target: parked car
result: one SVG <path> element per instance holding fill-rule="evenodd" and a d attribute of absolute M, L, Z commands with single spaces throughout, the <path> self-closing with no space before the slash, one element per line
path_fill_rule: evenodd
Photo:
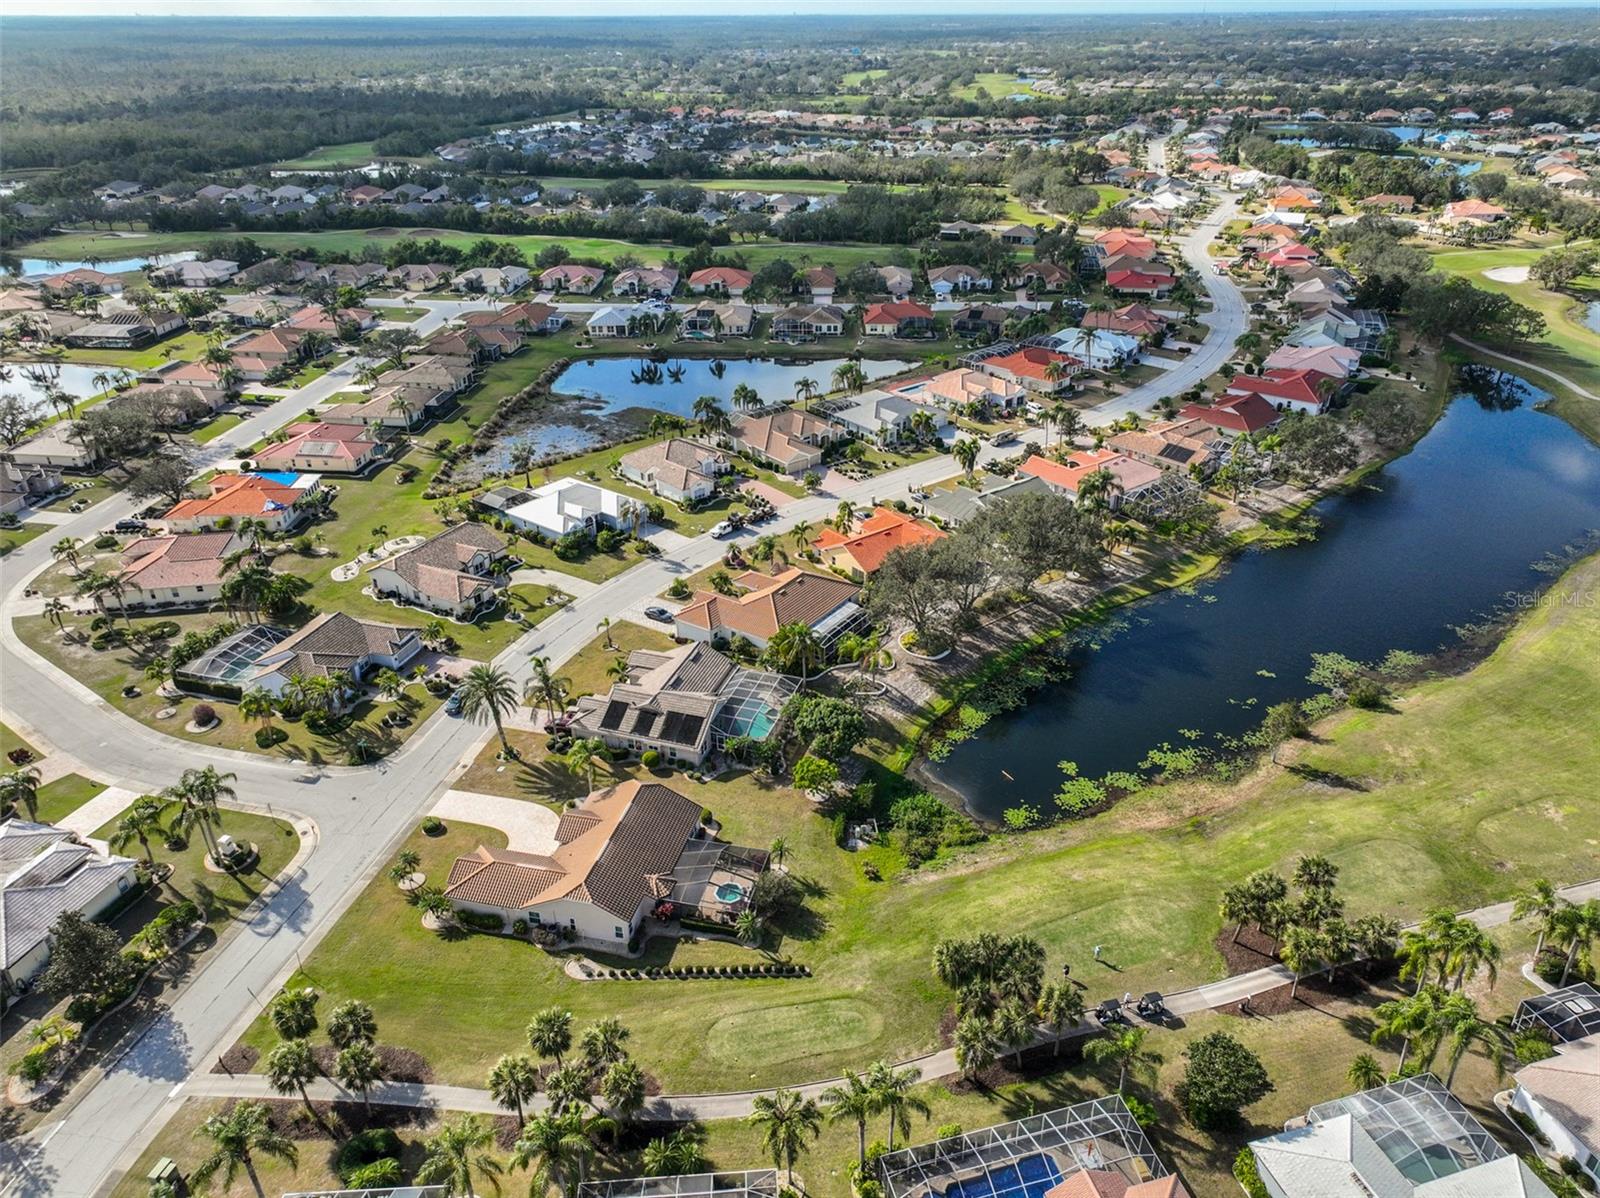
<path fill-rule="evenodd" d="M 1013 442 L 1017 439 L 1015 431 L 1008 427 L 999 430 L 990 436 L 989 444 L 993 446 L 1002 446 Z"/>
<path fill-rule="evenodd" d="M 711 535 L 715 538 L 724 538 L 736 531 L 737 526 L 730 521 L 725 520 L 716 524 L 709 530 Z"/>
<path fill-rule="evenodd" d="M 144 532 L 148 531 L 148 526 L 144 521 L 131 518 L 126 518 L 116 522 L 112 530 L 117 533 L 125 533 Z"/>
<path fill-rule="evenodd" d="M 462 715 L 463 700 L 462 693 L 458 690 L 451 693 L 449 700 L 445 704 L 446 714 L 455 717 Z"/>
<path fill-rule="evenodd" d="M 664 607 L 657 605 L 652 605 L 643 610 L 647 618 L 656 622 L 669 623 L 673 622 L 673 613 Z"/>

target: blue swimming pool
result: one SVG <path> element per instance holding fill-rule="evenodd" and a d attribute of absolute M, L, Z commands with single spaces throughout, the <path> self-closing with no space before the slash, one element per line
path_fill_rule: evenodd
<path fill-rule="evenodd" d="M 953 1183 L 943 1191 L 944 1198 L 1041 1198 L 1062 1180 L 1062 1175 L 1054 1160 L 1047 1155 L 1041 1153 L 1023 1157 L 1002 1166 L 992 1166 L 986 1174 Z"/>
<path fill-rule="evenodd" d="M 292 471 L 255 471 L 256 475 L 270 482 L 283 486 L 292 486 L 300 476 L 298 472 Z"/>

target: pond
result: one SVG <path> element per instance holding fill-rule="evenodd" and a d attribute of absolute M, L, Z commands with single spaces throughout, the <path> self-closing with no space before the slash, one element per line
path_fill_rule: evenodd
<path fill-rule="evenodd" d="M 1063 779 L 1056 763 L 1073 760 L 1086 778 L 1137 768 L 1148 750 L 1163 743 L 1187 744 L 1184 730 L 1198 733 L 1202 745 L 1257 727 L 1270 704 L 1316 693 L 1305 679 L 1313 653 L 1334 652 L 1369 662 L 1396 648 L 1426 653 L 1458 642 L 1453 630 L 1538 589 L 1548 575 L 1535 564 L 1600 530 L 1600 451 L 1558 418 L 1533 409 L 1543 393 L 1511 377 L 1474 367 L 1444 415 L 1413 451 L 1370 477 L 1368 486 L 1324 500 L 1313 509 L 1322 526 L 1314 542 L 1243 555 L 1193 594 L 1170 592 L 1125 610 L 1120 628 L 1097 629 L 1098 647 L 1081 644 L 1067 651 L 1072 678 L 1037 691 L 1028 707 L 996 719 L 931 769 L 934 780 L 960 794 L 974 813 L 989 820 L 1022 803 L 1046 809 Z"/>
<path fill-rule="evenodd" d="M 1594 332 L 1600 333 L 1600 301 L 1592 301 L 1584 306 L 1584 314 L 1580 321 L 1585 327 Z"/>
<path fill-rule="evenodd" d="M 0 366 L 0 394 L 16 394 L 27 403 L 36 406 L 44 402 L 46 389 L 38 380 L 29 376 L 38 371 L 25 362 L 7 362 Z M 99 393 L 103 388 L 92 381 L 102 373 L 114 373 L 113 369 L 105 366 L 64 364 L 59 367 L 55 386 L 79 400 Z"/>
<path fill-rule="evenodd" d="M 654 364 L 660 375 L 650 374 L 659 381 L 647 381 L 640 375 L 652 365 L 638 358 L 598 358 L 574 362 L 555 380 L 552 391 L 602 401 L 606 412 L 636 407 L 691 417 L 694 401 L 702 395 L 714 395 L 731 414 L 731 396 L 738 385 L 749 385 L 766 401 L 793 400 L 797 381 L 809 377 L 824 391 L 831 386 L 831 374 L 846 358 L 803 361 L 683 358 Z M 902 372 L 917 364 L 909 361 L 861 359 L 860 366 L 869 381 Z"/>
<path fill-rule="evenodd" d="M 193 251 L 125 258 L 91 260 L 58 260 L 38 258 L 23 258 L 21 262 L 23 277 L 30 278 L 51 275 L 82 268 L 91 268 L 105 273 L 121 274 L 140 270 L 147 265 L 158 267 L 197 258 L 197 253 Z"/>

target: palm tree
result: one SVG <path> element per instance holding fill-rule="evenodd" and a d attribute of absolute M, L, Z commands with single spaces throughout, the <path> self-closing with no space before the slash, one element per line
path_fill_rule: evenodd
<path fill-rule="evenodd" d="M 247 719 L 256 719 L 261 721 L 263 729 L 271 729 L 275 707 L 275 698 L 271 692 L 262 687 L 257 686 L 244 693 L 239 700 L 238 707 L 241 716 Z"/>
<path fill-rule="evenodd" d="M 214 862 L 221 864 L 212 828 L 221 824 L 219 802 L 236 799 L 236 793 L 229 784 L 237 778 L 233 773 L 222 773 L 209 765 L 203 768 L 185 770 L 178 784 L 161 792 L 169 805 L 179 808 L 171 822 L 173 829 L 186 835 L 198 827 L 208 847 L 208 854 Z"/>
<path fill-rule="evenodd" d="M 1065 403 L 1058 403 L 1051 409 L 1050 420 L 1056 426 L 1058 441 L 1070 444 L 1082 430 L 1082 420 L 1078 411 Z"/>
<path fill-rule="evenodd" d="M 868 1084 L 874 1094 L 879 1111 L 890 1116 L 887 1143 L 889 1150 L 893 1151 L 897 1130 L 901 1135 L 910 1136 L 912 1114 L 927 1118 L 931 1116 L 931 1106 L 915 1093 L 913 1088 L 921 1079 L 921 1071 L 913 1066 L 898 1069 L 887 1061 L 879 1060 L 870 1065 L 867 1072 Z"/>
<path fill-rule="evenodd" d="M 818 392 L 818 384 L 811 377 L 802 377 L 796 380 L 794 387 L 796 397 L 804 409 Z"/>
<path fill-rule="evenodd" d="M 520 1128 L 525 1122 L 524 1108 L 537 1092 L 539 1077 L 538 1067 L 530 1057 L 520 1054 L 501 1056 L 488 1076 L 488 1087 L 496 1102 L 503 1107 L 514 1111 Z"/>
<path fill-rule="evenodd" d="M 71 610 L 69 605 L 59 597 L 53 596 L 45 602 L 43 611 L 49 621 L 57 627 L 59 631 L 64 631 L 64 622 L 65 614 Z"/>
<path fill-rule="evenodd" d="M 585 777 L 590 790 L 594 790 L 594 778 L 596 766 L 609 760 L 608 750 L 604 742 L 596 738 L 585 738 L 574 741 L 562 760 L 566 766 L 574 775 Z"/>
<path fill-rule="evenodd" d="M 123 848 L 136 841 L 142 848 L 152 868 L 155 862 L 150 841 L 151 836 L 162 832 L 163 805 L 159 799 L 146 795 L 136 799 L 118 820 L 115 831 L 109 840 L 110 847 L 120 852 Z"/>
<path fill-rule="evenodd" d="M 377 1028 L 373 1010 L 367 1002 L 352 999 L 339 1004 L 329 1014 L 326 1026 L 328 1037 L 335 1047 L 342 1049 L 359 1042 L 371 1044 L 376 1040 Z"/>
<path fill-rule="evenodd" d="M 608 649 L 613 650 L 617 648 L 612 637 L 611 632 L 612 622 L 610 617 L 603 617 L 596 626 L 596 630 L 602 632 L 604 637 L 603 645 Z"/>
<path fill-rule="evenodd" d="M 643 1165 L 646 1176 L 666 1176 L 701 1173 L 705 1171 L 706 1163 L 699 1139 L 691 1129 L 681 1128 L 668 1137 L 652 1139 L 643 1152 Z"/>
<path fill-rule="evenodd" d="M 360 1094 L 365 1108 L 370 1113 L 370 1088 L 382 1078 L 382 1065 L 376 1050 L 369 1040 L 355 1040 L 340 1049 L 335 1062 L 335 1077 L 341 1085 Z"/>
<path fill-rule="evenodd" d="M 1129 1027 L 1118 1031 L 1107 1038 L 1090 1040 L 1084 1047 L 1084 1056 L 1094 1063 L 1115 1063 L 1119 1070 L 1117 1093 L 1123 1094 L 1129 1072 L 1151 1074 L 1162 1062 L 1162 1056 L 1143 1046 L 1148 1033 L 1147 1028 Z"/>
<path fill-rule="evenodd" d="M 859 362 L 852 359 L 844 362 L 832 371 L 832 381 L 836 390 L 853 391 L 860 390 L 866 384 L 866 376 Z"/>
<path fill-rule="evenodd" d="M 1497 981 L 1497 968 L 1502 955 L 1500 947 L 1481 927 L 1469 920 L 1458 918 L 1446 942 L 1447 952 L 1444 964 L 1452 976 L 1452 989 L 1459 990 L 1482 969 L 1485 974 L 1491 987 Z"/>
<path fill-rule="evenodd" d="M 579 1039 L 579 1050 L 588 1068 L 598 1074 L 611 1065 L 624 1059 L 627 1054 L 624 1046 L 631 1033 L 616 1017 L 606 1017 L 585 1028 Z"/>
<path fill-rule="evenodd" d="M 1076 987 L 1058 982 L 1052 982 L 1043 987 L 1035 1006 L 1035 1014 L 1038 1020 L 1054 1032 L 1054 1044 L 1052 1056 L 1058 1056 L 1065 1031 L 1078 1025 L 1083 1017 L 1085 1008 L 1083 999 Z"/>
<path fill-rule="evenodd" d="M 974 472 L 981 447 L 975 438 L 965 437 L 957 440 L 952 446 L 951 453 L 967 477 L 971 478 Z"/>
<path fill-rule="evenodd" d="M 835 529 L 842 533 L 848 533 L 856 517 L 856 510 L 854 504 L 846 499 L 839 502 L 832 522 Z"/>
<path fill-rule="evenodd" d="M 38 802 L 38 790 L 42 780 L 42 775 L 38 767 L 28 766 L 10 772 L 0 779 L 0 812 L 13 815 L 19 807 L 27 811 L 29 821 L 36 821 Z"/>
<path fill-rule="evenodd" d="M 854 1122 L 858 1135 L 858 1167 L 864 1170 L 866 1163 L 866 1129 L 868 1120 L 880 1110 L 876 1095 L 867 1081 L 853 1071 L 846 1069 L 842 1083 L 827 1088 L 821 1095 L 821 1102 L 828 1110 L 829 1123 Z"/>
<path fill-rule="evenodd" d="M 1346 1078 L 1350 1085 L 1357 1091 L 1361 1091 L 1376 1088 L 1385 1082 L 1385 1074 L 1378 1060 L 1371 1053 L 1361 1052 L 1353 1059 L 1347 1071 Z"/>
<path fill-rule="evenodd" d="M 797 550 L 803 550 L 809 541 L 809 534 L 814 528 L 809 521 L 803 519 L 796 522 L 791 529 L 791 538 Z"/>
<path fill-rule="evenodd" d="M 230 1188 L 241 1167 L 249 1178 L 258 1198 L 265 1198 L 265 1192 L 255 1168 L 256 1154 L 286 1163 L 292 1168 L 297 1167 L 298 1151 L 294 1141 L 273 1129 L 266 1104 L 256 1101 L 246 1100 L 223 1112 L 210 1116 L 201 1126 L 201 1134 L 212 1142 L 213 1148 L 190 1174 L 191 1185 L 196 1189 L 207 1188 L 213 1177 L 220 1174 L 225 1189 Z"/>
<path fill-rule="evenodd" d="M 782 669 L 798 671 L 803 687 L 811 666 L 822 664 L 825 652 L 822 643 L 810 626 L 802 622 L 793 622 L 779 627 L 768 642 L 765 655 L 771 663 Z"/>
<path fill-rule="evenodd" d="M 1375 1045 L 1398 1036 L 1402 1042 L 1396 1073 L 1404 1074 L 1406 1058 L 1412 1046 L 1419 1041 L 1426 1047 L 1431 1041 L 1436 1043 L 1436 1030 L 1444 992 L 1436 986 L 1426 985 L 1411 995 L 1379 1004 L 1373 1011 L 1375 1025 L 1369 1039 Z"/>
<path fill-rule="evenodd" d="M 567 1198 L 575 1193 L 592 1148 L 579 1112 L 554 1113 L 537 1116 L 525 1123 L 517 1140 L 509 1163 L 514 1170 L 531 1169 L 530 1197 L 542 1195 L 553 1185 Z"/>
<path fill-rule="evenodd" d="M 474 1193 L 474 1178 L 485 1182 L 497 1196 L 500 1192 L 500 1177 L 504 1171 L 503 1164 L 487 1150 L 494 1144 L 494 1134 L 491 1128 L 475 1115 L 464 1115 L 442 1125 L 439 1131 L 427 1141 L 425 1158 L 416 1175 L 416 1181 L 422 1184 L 443 1186 L 445 1198 L 467 1198 Z"/>
<path fill-rule="evenodd" d="M 1539 921 L 1536 945 L 1533 956 L 1536 962 L 1541 953 L 1558 913 L 1568 903 L 1558 895 L 1554 887 L 1547 879 L 1538 878 L 1514 896 L 1512 917 L 1515 921 L 1534 917 Z"/>
<path fill-rule="evenodd" d="M 782 866 L 789 852 L 789 847 L 785 838 L 780 835 L 772 841 L 769 849 L 769 853 L 772 859 L 778 866 Z"/>
<path fill-rule="evenodd" d="M 1296 996 L 1299 982 L 1304 975 L 1321 969 L 1327 962 L 1323 952 L 1323 940 L 1319 929 L 1307 924 L 1291 924 L 1284 931 L 1278 952 L 1280 959 L 1293 973 L 1290 996 L 1291 1000 Z"/>
<path fill-rule="evenodd" d="M 117 575 L 99 571 L 91 571 L 80 576 L 76 588 L 76 593 L 93 597 L 103 604 L 102 596 L 109 595 L 115 600 L 119 613 L 131 627 L 131 617 L 123 603 L 125 588 L 121 580 Z"/>
<path fill-rule="evenodd" d="M 513 680 L 507 672 L 492 665 L 480 664 L 467 671 L 458 693 L 462 712 L 475 721 L 481 722 L 492 720 L 504 752 L 508 757 L 514 754 L 504 731 L 503 717 L 517 706 L 518 693 Z"/>
<path fill-rule="evenodd" d="M 1031 1007 L 1020 1001 L 1012 1000 L 1003 1004 L 996 1013 L 994 1019 L 994 1030 L 1001 1043 L 1014 1051 L 1015 1065 L 1020 1069 L 1023 1052 L 1037 1036 L 1037 1026 Z"/>
<path fill-rule="evenodd" d="M 1580 906 L 1570 905 L 1561 911 L 1553 936 L 1556 940 L 1566 943 L 1566 955 L 1559 985 L 1565 985 L 1573 965 L 1580 950 L 1587 952 L 1596 939 L 1600 937 L 1600 900 L 1590 899 Z"/>
<path fill-rule="evenodd" d="M 773 1093 L 758 1095 L 753 1101 L 754 1113 L 748 1117 L 751 1124 L 762 1129 L 763 1144 L 776 1166 L 784 1166 L 789 1186 L 793 1185 L 793 1170 L 795 1162 L 807 1147 L 806 1141 L 820 1136 L 823 1120 L 822 1111 L 816 1102 L 787 1089 L 779 1089 Z"/>
<path fill-rule="evenodd" d="M 283 1095 L 299 1092 L 309 1114 L 320 1123 L 321 1119 L 310 1100 L 307 1086 L 320 1075 L 310 1043 L 304 1039 L 283 1040 L 271 1050 L 265 1061 L 265 1069 L 269 1083 L 276 1092 Z"/>
<path fill-rule="evenodd" d="M 643 1071 L 636 1062 L 626 1058 L 613 1062 L 601 1077 L 600 1092 L 608 1110 L 619 1123 L 629 1123 L 644 1107 L 647 1095 L 647 1082 Z"/>
<path fill-rule="evenodd" d="M 553 676 L 548 657 L 532 657 L 533 674 L 524 691 L 524 702 L 541 704 L 552 722 L 564 706 L 570 684 L 567 678 Z"/>
<path fill-rule="evenodd" d="M 1475 1004 L 1467 995 L 1458 992 L 1448 996 L 1440 1010 L 1440 1031 L 1446 1037 L 1445 1048 L 1448 1070 L 1445 1082 L 1446 1089 L 1451 1087 L 1461 1060 L 1474 1045 L 1481 1047 L 1494 1065 L 1497 1077 L 1505 1076 L 1504 1057 L 1510 1049 L 1512 1037 L 1509 1028 L 1502 1023 L 1486 1020 L 1480 1015 Z"/>
<path fill-rule="evenodd" d="M 710 436 L 730 429 L 732 423 L 726 411 L 715 396 L 704 395 L 695 400 L 692 406 L 693 416 L 700 425 L 703 434 Z"/>
<path fill-rule="evenodd" d="M 80 550 L 82 543 L 81 538 L 66 536 L 56 541 L 51 547 L 51 556 L 59 561 L 66 561 L 73 569 L 75 576 L 82 577 L 82 571 L 80 567 Z"/>
<path fill-rule="evenodd" d="M 397 883 L 404 882 L 416 873 L 421 863 L 420 855 L 414 850 L 404 849 L 396 855 L 394 864 L 389 871 L 390 878 Z"/>
<path fill-rule="evenodd" d="M 962 1075 L 970 1080 L 994 1063 L 999 1054 L 1000 1044 L 992 1024 L 986 1017 L 974 1014 L 961 1019 L 956 1026 L 954 1034 L 954 1045 L 956 1060 Z"/>
<path fill-rule="evenodd" d="M 541 1057 L 553 1059 L 559 1068 L 563 1060 L 563 1054 L 570 1049 L 572 1042 L 572 1015 L 570 1011 L 557 1007 L 551 1007 L 537 1013 L 528 1026 L 526 1035 L 531 1049 Z"/>

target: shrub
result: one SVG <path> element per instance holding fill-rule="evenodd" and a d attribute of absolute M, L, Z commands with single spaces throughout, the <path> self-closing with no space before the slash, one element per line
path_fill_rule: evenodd
<path fill-rule="evenodd" d="M 685 580 L 680 577 L 674 579 L 672 583 L 668 588 L 666 594 L 671 598 L 679 600 L 688 599 L 691 595 L 691 590 Z"/>
<path fill-rule="evenodd" d="M 935 1129 L 935 1139 L 945 1139 L 959 1136 L 963 1134 L 963 1129 L 961 1123 L 950 1122 L 941 1125 Z"/>
<path fill-rule="evenodd" d="M 1348 693 L 1348 699 L 1351 706 L 1364 710 L 1375 710 L 1383 707 L 1386 701 L 1386 695 L 1382 687 L 1371 679 L 1361 678 L 1351 684 Z"/>
<path fill-rule="evenodd" d="M 28 1050 L 11 1068 L 11 1072 L 31 1084 L 35 1084 L 43 1080 L 49 1071 L 52 1055 L 52 1045 L 40 1044 Z"/>
<path fill-rule="evenodd" d="M 94 548 L 102 550 L 106 550 L 116 548 L 118 544 L 117 538 L 114 535 L 106 534 L 99 537 L 93 542 Z"/>
<path fill-rule="evenodd" d="M 512 931 L 515 936 L 524 936 L 527 934 L 529 925 L 525 919 L 521 918 L 516 918 L 512 924 Z"/>
<path fill-rule="evenodd" d="M 1249 1147 L 1240 1148 L 1233 1163 L 1232 1174 L 1249 1198 L 1270 1198 L 1269 1192 L 1260 1178 L 1253 1153 Z"/>
<path fill-rule="evenodd" d="M 463 909 L 458 909 L 456 913 L 457 918 L 463 925 L 477 930 L 497 933 L 503 931 L 505 925 L 503 917 L 497 914 Z"/>
<path fill-rule="evenodd" d="M 269 749 L 288 740 L 288 732 L 283 728 L 274 726 L 270 728 L 262 728 L 257 730 L 254 735 L 254 740 L 258 748 Z"/>
<path fill-rule="evenodd" d="M 430 815 L 423 818 L 420 825 L 422 831 L 429 836 L 437 836 L 443 833 L 446 825 L 439 818 Z"/>
<path fill-rule="evenodd" d="M 218 718 L 215 708 L 206 703 L 197 703 L 192 711 L 192 722 L 198 727 L 208 727 L 216 722 Z"/>
<path fill-rule="evenodd" d="M 641 756 L 641 762 L 644 767 L 648 769 L 655 769 L 659 764 L 661 759 L 661 755 L 659 751 L 654 749 L 646 749 Z"/>
<path fill-rule="evenodd" d="M 149 626 L 146 631 L 148 636 L 153 639 L 169 639 L 180 634 L 181 628 L 177 622 L 169 620 L 164 620 Z"/>
<path fill-rule="evenodd" d="M 348 1183 L 355 1172 L 365 1166 L 382 1159 L 389 1158 L 399 1159 L 403 1151 L 403 1146 L 397 1134 L 391 1128 L 375 1127 L 354 1134 L 340 1149 L 336 1159 L 336 1171 L 342 1182 Z"/>

